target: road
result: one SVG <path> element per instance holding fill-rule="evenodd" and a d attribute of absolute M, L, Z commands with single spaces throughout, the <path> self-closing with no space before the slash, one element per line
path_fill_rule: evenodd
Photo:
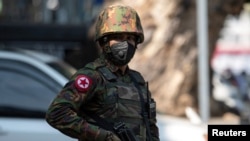
<path fill-rule="evenodd" d="M 227 120 L 220 118 L 214 118 L 209 121 L 208 124 L 201 125 L 203 124 L 196 125 L 192 123 L 186 118 L 182 118 L 164 115 L 157 115 L 157 124 L 159 128 L 160 140 L 163 141 L 206 141 L 204 137 L 205 134 L 206 136 L 207 130 L 207 125 L 210 124 L 238 124 L 238 119 L 233 119 Z"/>
<path fill-rule="evenodd" d="M 204 127 L 192 124 L 188 119 L 180 118 L 169 116 L 167 116 L 157 115 L 157 123 L 159 128 L 160 140 L 163 141 L 205 141 L 203 136 L 206 131 L 206 128 Z"/>

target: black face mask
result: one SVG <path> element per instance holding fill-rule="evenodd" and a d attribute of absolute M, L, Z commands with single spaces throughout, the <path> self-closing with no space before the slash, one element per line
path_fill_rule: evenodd
<path fill-rule="evenodd" d="M 133 58 L 136 48 L 136 47 L 126 41 L 118 43 L 112 45 L 110 48 L 110 52 L 106 52 L 108 58 L 114 65 L 121 66 L 125 65 Z"/>

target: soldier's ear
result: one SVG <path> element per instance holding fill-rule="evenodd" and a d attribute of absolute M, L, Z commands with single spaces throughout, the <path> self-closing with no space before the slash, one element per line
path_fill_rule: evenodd
<path fill-rule="evenodd" d="M 106 36 L 103 37 L 98 40 L 98 42 L 99 46 L 103 47 L 106 46 L 107 42 L 108 44 L 108 37 Z"/>

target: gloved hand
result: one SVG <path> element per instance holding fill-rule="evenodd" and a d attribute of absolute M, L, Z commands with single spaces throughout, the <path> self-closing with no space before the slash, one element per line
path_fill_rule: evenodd
<path fill-rule="evenodd" d="M 115 134 L 109 131 L 108 131 L 105 141 L 121 141 L 119 137 Z"/>

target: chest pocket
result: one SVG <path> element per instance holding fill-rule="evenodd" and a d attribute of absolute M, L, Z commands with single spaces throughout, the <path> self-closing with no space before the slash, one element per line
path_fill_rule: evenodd
<path fill-rule="evenodd" d="M 125 86 L 119 85 L 115 86 L 117 87 L 117 99 L 118 97 L 117 104 L 117 114 L 119 117 L 132 118 L 140 118 L 141 106 L 139 96 L 139 94 L 136 88 L 131 84 Z"/>

